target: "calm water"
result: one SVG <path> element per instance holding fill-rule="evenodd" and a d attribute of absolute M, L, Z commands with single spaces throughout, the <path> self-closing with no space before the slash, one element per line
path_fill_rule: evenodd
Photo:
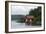
<path fill-rule="evenodd" d="M 13 23 L 11 24 L 12 26 L 11 25 L 12 29 L 21 28 L 27 28 L 36 27 L 38 26 L 33 26 L 29 25 L 31 26 L 25 25 L 25 23 L 18 23 L 15 21 L 10 21 Z"/>

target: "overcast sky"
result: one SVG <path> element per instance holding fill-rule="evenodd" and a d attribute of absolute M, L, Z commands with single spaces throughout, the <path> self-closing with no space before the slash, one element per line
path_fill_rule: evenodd
<path fill-rule="evenodd" d="M 10 14 L 15 15 L 26 15 L 30 13 L 28 12 L 32 9 L 37 8 L 37 6 L 12 6 L 12 13 Z"/>

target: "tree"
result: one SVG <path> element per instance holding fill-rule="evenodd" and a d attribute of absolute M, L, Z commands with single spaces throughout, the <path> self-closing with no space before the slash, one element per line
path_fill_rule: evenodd
<path fill-rule="evenodd" d="M 33 15 L 35 17 L 33 21 L 32 25 L 41 25 L 41 7 L 39 7 L 33 10 L 30 10 L 29 15 Z"/>

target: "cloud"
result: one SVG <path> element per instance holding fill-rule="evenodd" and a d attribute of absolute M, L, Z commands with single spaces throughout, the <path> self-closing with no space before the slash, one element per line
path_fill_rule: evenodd
<path fill-rule="evenodd" d="M 15 15 L 25 15 L 30 13 L 28 12 L 32 9 L 37 8 L 38 7 L 30 6 L 12 6 L 12 13 L 10 14 Z"/>

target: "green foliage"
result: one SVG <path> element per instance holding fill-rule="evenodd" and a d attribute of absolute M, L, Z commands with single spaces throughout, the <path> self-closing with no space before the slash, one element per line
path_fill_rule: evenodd
<path fill-rule="evenodd" d="M 33 15 L 35 17 L 33 21 L 32 25 L 41 25 L 41 7 L 36 8 L 38 9 L 30 10 L 29 15 Z"/>
<path fill-rule="evenodd" d="M 40 15 L 41 15 L 41 7 L 36 8 L 38 9 L 30 10 L 29 15 L 32 15 L 36 17 Z"/>

